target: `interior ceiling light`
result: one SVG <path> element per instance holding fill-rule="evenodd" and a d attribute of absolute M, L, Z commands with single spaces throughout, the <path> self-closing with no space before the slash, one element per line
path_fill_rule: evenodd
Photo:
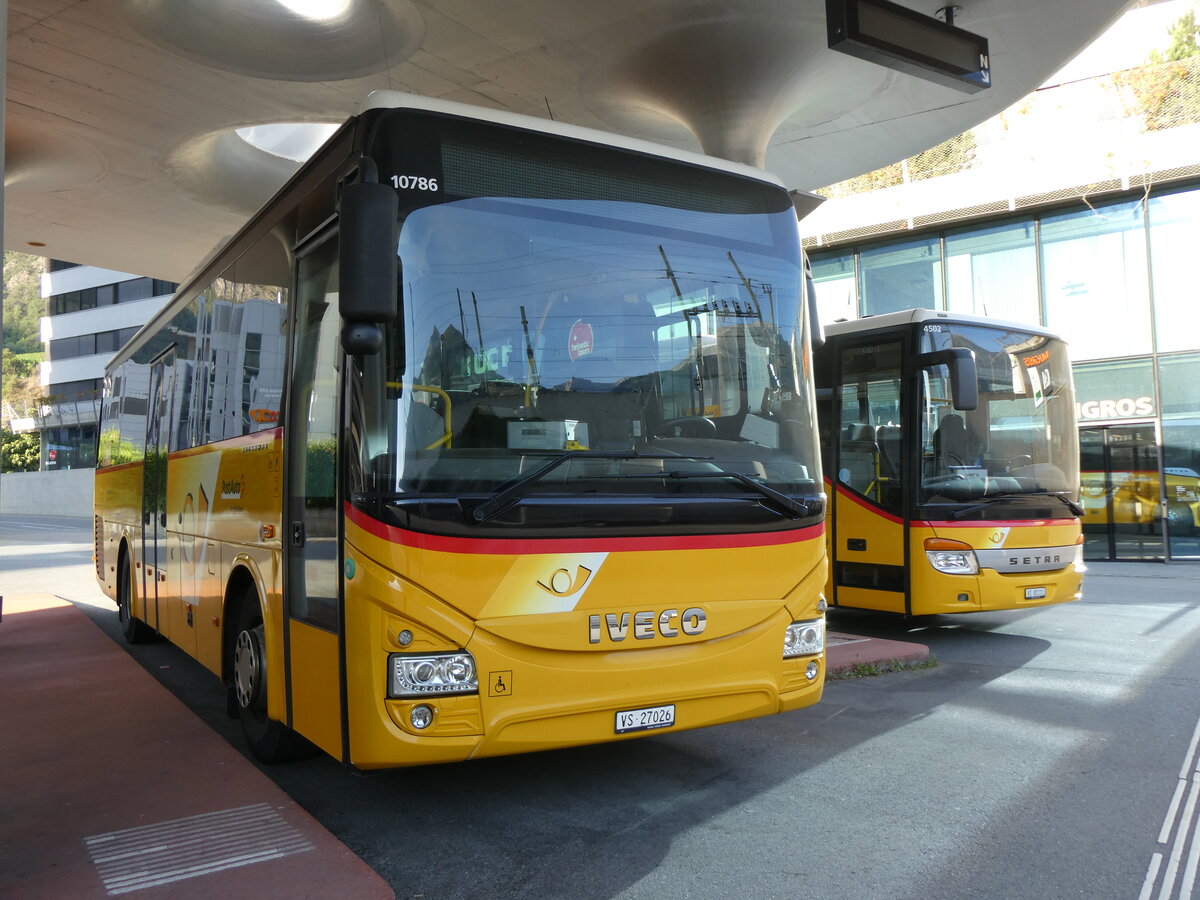
<path fill-rule="evenodd" d="M 237 136 L 251 146 L 276 156 L 303 163 L 331 136 L 338 126 L 333 124 L 297 123 L 272 123 L 245 127 L 236 130 Z M 314 6 L 318 0 L 287 0 L 295 3 L 306 2 Z"/>

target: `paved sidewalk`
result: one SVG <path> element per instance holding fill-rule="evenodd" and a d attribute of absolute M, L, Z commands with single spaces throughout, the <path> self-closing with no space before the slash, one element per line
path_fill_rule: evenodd
<path fill-rule="evenodd" d="M 133 893 L 141 900 L 187 897 L 191 900 L 394 898 L 390 886 L 248 761 L 159 684 L 73 605 L 48 594 L 4 598 L 0 634 L 0 897 L 27 900 L 83 900 Z"/>

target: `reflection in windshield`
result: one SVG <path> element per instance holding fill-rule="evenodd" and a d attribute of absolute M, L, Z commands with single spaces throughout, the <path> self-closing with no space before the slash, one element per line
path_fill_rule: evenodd
<path fill-rule="evenodd" d="M 365 394 L 385 383 L 384 393 L 366 399 L 362 463 L 376 493 L 389 496 L 492 494 L 560 454 L 573 456 L 521 489 L 524 494 L 660 495 L 717 493 L 771 500 L 727 475 L 736 472 L 786 495 L 814 495 L 818 480 L 808 384 L 801 376 L 800 271 L 793 214 L 735 215 L 686 211 L 630 202 L 477 198 L 416 209 L 404 221 L 399 247 L 404 310 L 382 360 L 364 363 L 385 371 L 362 378 Z"/>
<path fill-rule="evenodd" d="M 1071 374 L 1065 345 L 1057 339 L 1012 330 L 971 325 L 946 325 L 944 331 L 924 334 L 924 350 L 964 347 L 974 350 L 978 372 L 979 402 L 977 410 L 957 410 L 952 407 L 946 366 L 935 367 L 924 373 L 922 501 L 929 503 L 957 502 L 1053 492 L 1075 500 L 1078 487 L 1077 442 Z"/>

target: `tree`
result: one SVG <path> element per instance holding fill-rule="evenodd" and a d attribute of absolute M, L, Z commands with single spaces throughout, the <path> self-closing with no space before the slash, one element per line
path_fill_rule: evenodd
<path fill-rule="evenodd" d="M 15 434 L 6 427 L 1 427 L 0 432 L 0 473 L 36 471 L 39 467 L 40 457 L 40 447 L 38 435 L 34 433 Z"/>
<path fill-rule="evenodd" d="M 1173 23 L 1168 31 L 1171 40 L 1164 51 L 1151 51 L 1147 65 L 1115 75 L 1113 80 L 1119 89 L 1125 89 L 1131 98 L 1131 111 L 1141 114 L 1145 131 L 1159 131 L 1200 121 L 1200 27 L 1197 23 L 1196 9 L 1192 8 Z"/>
<path fill-rule="evenodd" d="M 1165 51 L 1152 50 L 1148 60 L 1153 64 L 1179 61 L 1200 55 L 1200 30 L 1196 18 L 1196 8 L 1191 8 L 1173 23 L 1168 30 L 1171 40 Z"/>
<path fill-rule="evenodd" d="M 28 353 L 42 350 L 39 329 L 39 320 L 43 313 L 44 303 L 40 295 L 40 280 L 45 264 L 45 259 L 13 251 L 4 251 L 4 348 L 17 353 Z"/>

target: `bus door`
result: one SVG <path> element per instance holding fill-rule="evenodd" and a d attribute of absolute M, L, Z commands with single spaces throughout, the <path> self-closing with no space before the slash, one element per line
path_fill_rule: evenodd
<path fill-rule="evenodd" d="M 299 259 L 296 299 L 293 308 L 293 346 L 287 421 L 285 430 L 286 532 L 285 632 L 289 724 L 335 758 L 343 758 L 341 650 L 339 637 L 342 627 L 341 598 L 340 507 L 338 501 L 338 466 L 339 378 L 342 359 L 338 305 L 337 239 L 333 236 Z"/>
<path fill-rule="evenodd" d="M 905 613 L 906 609 L 905 542 L 903 471 L 902 339 L 843 345 L 837 351 L 837 385 L 835 401 L 837 432 L 832 438 L 835 505 L 832 540 L 833 602 L 837 605 Z"/>
<path fill-rule="evenodd" d="M 140 618 L 150 627 L 164 634 L 170 634 L 169 617 L 164 609 L 160 616 L 160 596 L 166 602 L 166 583 L 168 564 L 166 524 L 167 464 L 173 393 L 175 351 L 172 347 L 151 364 L 147 403 L 147 428 L 143 474 L 141 589 L 142 606 Z"/>

